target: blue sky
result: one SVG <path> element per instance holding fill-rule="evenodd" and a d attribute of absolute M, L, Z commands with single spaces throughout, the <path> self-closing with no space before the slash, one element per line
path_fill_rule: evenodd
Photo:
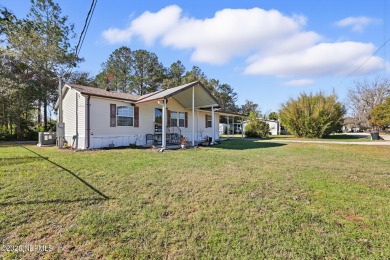
<path fill-rule="evenodd" d="M 188 70 L 198 65 L 209 78 L 219 79 L 221 83 L 230 84 L 238 94 L 238 104 L 242 105 L 247 99 L 258 103 L 263 113 L 277 110 L 282 103 L 304 91 L 309 92 L 323 91 L 328 94 L 335 90 L 341 101 L 345 101 L 347 91 L 353 87 L 356 80 L 371 79 L 378 76 L 386 76 L 389 67 L 387 64 L 390 50 L 387 45 L 371 56 L 390 36 L 389 29 L 390 0 L 345 0 L 341 1 L 327 0 L 288 0 L 182 1 L 98 0 L 88 32 L 80 53 L 85 60 L 78 69 L 95 75 L 99 72 L 102 62 L 106 61 L 110 53 L 121 46 L 129 46 L 132 50 L 145 49 L 155 53 L 166 67 L 180 59 Z M 76 33 L 80 34 L 91 1 L 58 0 L 63 12 L 75 26 Z M 26 15 L 30 6 L 30 0 L 0 0 L 0 5 L 12 10 L 20 19 Z M 359 70 L 355 70 L 364 63 Z"/>

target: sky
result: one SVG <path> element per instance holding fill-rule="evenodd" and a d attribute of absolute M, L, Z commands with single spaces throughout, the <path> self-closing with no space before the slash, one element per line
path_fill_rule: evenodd
<path fill-rule="evenodd" d="M 115 49 L 125 45 L 133 50 L 142 49 L 155 53 L 164 66 L 168 67 L 179 59 L 188 70 L 197 65 L 207 76 L 231 85 L 238 96 L 237 105 L 243 105 L 247 99 L 257 103 L 263 113 L 277 111 L 282 103 L 299 96 L 301 92 L 314 93 L 321 91 L 329 94 L 336 92 L 342 102 L 346 102 L 348 90 L 353 89 L 356 81 L 371 80 L 379 76 L 384 77 L 388 76 L 390 51 L 387 41 L 390 37 L 389 27 L 390 0 L 286 0 L 244 0 L 204 1 L 165 0 L 157 1 L 133 0 L 98 0 L 86 37 L 79 54 L 86 60 L 76 70 L 89 72 L 94 77 L 101 69 L 101 65 Z M 70 22 L 75 25 L 75 31 L 79 36 L 91 3 L 91 0 L 58 0 L 63 14 L 68 16 Z M 15 13 L 18 18 L 24 18 L 30 9 L 30 0 L 0 0 L 0 7 L 5 7 Z"/>

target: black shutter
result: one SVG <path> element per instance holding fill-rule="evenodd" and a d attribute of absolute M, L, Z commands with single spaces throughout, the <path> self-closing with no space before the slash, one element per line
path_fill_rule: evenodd
<path fill-rule="evenodd" d="M 205 115 L 205 128 L 208 128 L 208 115 Z"/>
<path fill-rule="evenodd" d="M 116 127 L 116 104 L 110 104 L 110 127 Z"/>
<path fill-rule="evenodd" d="M 185 128 L 188 128 L 188 112 L 185 112 Z"/>
<path fill-rule="evenodd" d="M 139 107 L 134 107 L 134 127 L 139 127 Z"/>
<path fill-rule="evenodd" d="M 169 110 L 167 110 L 167 127 L 171 127 L 171 111 Z"/>

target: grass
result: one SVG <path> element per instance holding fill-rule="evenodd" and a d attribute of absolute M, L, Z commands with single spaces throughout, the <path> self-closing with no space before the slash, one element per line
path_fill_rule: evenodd
<path fill-rule="evenodd" d="M 300 138 L 293 135 L 271 135 L 266 139 L 271 140 L 300 140 L 311 141 L 315 140 L 322 141 L 333 141 L 354 142 L 365 142 L 370 141 L 370 137 L 369 136 L 359 135 L 336 134 L 332 134 L 324 138 Z M 236 134 L 235 133 L 234 138 L 242 138 L 242 135 Z M 228 136 L 226 135 L 220 135 L 221 138 L 228 138 Z M 233 135 L 230 135 L 229 138 L 233 138 Z"/>
<path fill-rule="evenodd" d="M 385 259 L 390 257 L 390 148 L 384 147 L 345 145 L 289 143 L 285 144 L 268 141 L 257 142 L 245 140 L 224 141 L 218 146 L 158 153 L 152 150 L 120 149 L 80 152 L 32 146 L 0 146 L 0 236 L 3 245 L 0 257 L 11 258 L 157 258 L 286 258 L 291 259 L 336 258 L 347 259 L 362 258 Z M 29 252 L 6 252 L 5 245 L 32 245 L 34 249 Z M 38 247 L 45 246 L 50 249 L 45 252 Z"/>

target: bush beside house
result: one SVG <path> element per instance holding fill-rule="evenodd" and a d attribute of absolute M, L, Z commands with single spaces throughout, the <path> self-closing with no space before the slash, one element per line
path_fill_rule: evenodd
<path fill-rule="evenodd" d="M 255 112 L 251 112 L 248 118 L 249 123 L 245 126 L 245 133 L 246 137 L 266 138 L 269 136 L 270 129 L 268 123 L 261 121 L 257 118 L 257 116 Z"/>

